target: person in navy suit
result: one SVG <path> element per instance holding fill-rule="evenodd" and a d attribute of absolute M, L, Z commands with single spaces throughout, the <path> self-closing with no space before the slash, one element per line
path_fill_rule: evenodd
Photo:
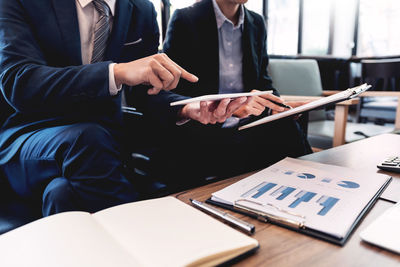
<path fill-rule="evenodd" d="M 164 54 L 158 54 L 159 34 L 154 6 L 146 0 L 37 0 L 33 1 L 15 0 L 0 0 L 0 84 L 3 100 L 7 105 L 5 110 L 11 111 L 0 131 L 0 169 L 16 193 L 25 199 L 37 195 L 42 196 L 42 212 L 44 216 L 70 210 L 82 210 L 93 212 L 115 205 L 137 200 L 140 193 L 124 174 L 123 165 L 123 155 L 120 140 L 122 135 L 121 89 L 125 89 L 128 95 L 133 91 L 152 95 L 175 88 L 181 77 L 191 83 L 198 81 L 197 77 L 183 69 Z M 220 105 L 216 104 L 210 109 L 198 108 L 205 117 L 206 123 L 216 119 L 223 121 L 247 99 L 241 99 Z M 221 110 L 217 119 L 213 114 L 213 110 Z"/>
<path fill-rule="evenodd" d="M 171 135 L 170 140 L 176 139 L 166 144 L 165 148 L 158 151 L 154 157 L 161 167 L 153 169 L 160 172 L 153 174 L 159 177 L 165 176 L 186 181 L 209 176 L 227 177 L 263 168 L 287 156 L 296 157 L 312 152 L 304 133 L 295 119 L 291 118 L 283 119 L 238 132 L 239 126 L 268 115 L 286 110 L 273 102 L 283 103 L 267 72 L 268 61 L 265 23 L 263 17 L 247 9 L 244 5 L 248 0 L 202 0 L 189 7 L 176 10 L 171 18 L 163 47 L 164 52 L 173 60 L 199 77 L 199 83 L 192 83 L 182 80 L 174 91 L 160 93 L 156 96 L 149 96 L 148 105 L 142 108 L 148 112 L 153 113 L 154 124 L 164 126 L 161 120 L 175 116 L 174 111 L 187 123 L 167 128 Z M 178 111 L 166 109 L 167 104 L 184 96 L 192 97 L 207 94 L 248 92 L 255 91 L 273 90 L 273 95 L 269 95 L 252 97 L 224 122 L 206 125 L 190 118 L 198 104 L 188 104 Z M 305 103 L 287 103 L 294 107 Z"/>

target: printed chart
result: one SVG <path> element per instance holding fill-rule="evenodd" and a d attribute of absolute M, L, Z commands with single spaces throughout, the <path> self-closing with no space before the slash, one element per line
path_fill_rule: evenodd
<path fill-rule="evenodd" d="M 366 208 L 371 204 L 371 199 L 375 199 L 377 193 L 390 179 L 387 175 L 371 174 L 367 172 L 355 171 L 349 168 L 290 158 L 288 157 L 225 188 L 212 194 L 212 199 L 224 203 L 238 206 L 271 218 L 279 220 L 285 220 L 289 223 L 293 222 L 302 224 L 307 228 L 334 236 L 344 238 L 359 217 L 364 213 Z"/>
<path fill-rule="evenodd" d="M 313 207 L 308 207 L 314 210 L 318 209 L 317 214 L 321 216 L 327 215 L 335 206 L 340 200 L 339 198 L 327 195 L 323 193 L 313 192 L 318 190 L 312 190 L 312 191 L 303 189 L 301 185 L 295 186 L 289 186 L 270 181 L 263 181 L 240 196 L 243 198 L 250 198 L 264 204 L 269 204 L 275 206 L 270 203 L 273 202 L 277 205 L 282 204 L 281 209 L 286 209 L 307 208 L 307 205 L 313 205 Z M 308 183 L 307 180 L 314 183 L 327 184 L 325 185 L 337 190 L 350 189 L 356 189 L 361 186 L 357 183 L 352 181 L 337 179 L 325 176 L 319 177 L 313 173 L 305 172 L 298 172 L 291 170 L 280 170 L 277 168 L 274 172 L 279 172 L 294 179 L 301 179 Z"/>
<path fill-rule="evenodd" d="M 241 195 L 242 198 L 261 199 L 260 198 L 266 199 L 270 198 L 279 201 L 281 201 L 291 195 L 294 195 L 294 200 L 287 207 L 293 209 L 301 205 L 303 205 L 312 201 L 319 204 L 322 208 L 320 210 L 317 214 L 323 216 L 325 216 L 335 205 L 340 199 L 333 197 L 324 195 L 316 199 L 317 194 L 318 193 L 299 189 L 297 193 L 292 193 L 296 191 L 296 188 L 290 186 L 280 185 L 276 183 L 269 182 L 265 181 L 252 188 L 248 191 Z"/>
<path fill-rule="evenodd" d="M 339 181 L 341 182 L 337 183 L 337 185 L 342 187 L 344 188 L 348 188 L 352 189 L 359 188 L 360 186 L 359 184 L 354 182 L 348 181 Z"/>
<path fill-rule="evenodd" d="M 279 188 L 272 193 L 271 192 L 271 196 L 279 196 L 275 198 L 278 200 L 282 200 L 284 199 L 294 191 L 296 190 L 296 188 L 284 186 L 280 186 Z"/>
<path fill-rule="evenodd" d="M 315 175 L 307 173 L 301 173 L 297 175 L 298 178 L 305 179 L 314 179 L 315 177 Z"/>

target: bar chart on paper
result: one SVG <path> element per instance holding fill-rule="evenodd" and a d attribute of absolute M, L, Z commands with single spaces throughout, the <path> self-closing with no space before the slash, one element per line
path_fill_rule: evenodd
<path fill-rule="evenodd" d="M 373 175 L 342 167 L 295 159 L 287 158 L 263 170 L 241 180 L 213 194 L 211 199 L 225 204 L 230 203 L 235 206 L 255 212 L 262 216 L 284 220 L 297 223 L 297 228 L 302 226 L 337 237 L 342 238 L 349 232 L 355 221 L 362 213 L 364 208 L 369 205 L 369 201 L 376 195 L 378 190 L 391 179 L 382 175 Z"/>
<path fill-rule="evenodd" d="M 326 195 L 322 195 L 317 198 L 318 193 L 305 190 L 291 186 L 282 185 L 278 185 L 277 183 L 266 181 L 264 181 L 249 190 L 241 195 L 242 198 L 247 198 L 255 200 L 259 203 L 265 206 L 269 206 L 278 207 L 283 210 L 286 209 L 295 209 L 300 206 L 307 205 L 313 205 L 319 207 L 317 214 L 321 216 L 325 216 L 335 205 L 340 199 Z M 282 207 L 286 204 L 282 204 L 282 200 L 291 201 L 284 207 Z M 307 174 L 309 178 L 312 174 Z M 296 177 L 300 176 L 296 173 Z"/>
<path fill-rule="evenodd" d="M 282 200 L 284 199 L 294 191 L 296 190 L 296 188 L 285 186 L 280 186 L 279 188 L 272 193 L 271 192 L 271 196 L 279 196 L 275 198 L 278 200 Z"/>
<path fill-rule="evenodd" d="M 264 182 L 262 183 L 243 194 L 240 196 L 245 198 L 249 196 L 250 196 L 255 199 L 258 198 L 271 189 L 277 185 L 276 183 L 272 183 Z"/>
<path fill-rule="evenodd" d="M 326 196 L 325 195 L 321 197 L 317 202 L 318 203 L 323 207 L 318 213 L 318 215 L 322 215 L 322 216 L 326 215 L 329 211 L 339 200 L 340 199 L 332 197 Z"/>
<path fill-rule="evenodd" d="M 300 203 L 304 202 L 308 202 L 317 194 L 313 192 L 308 192 L 303 190 L 296 194 L 296 200 L 289 205 L 289 208 L 296 208 Z"/>

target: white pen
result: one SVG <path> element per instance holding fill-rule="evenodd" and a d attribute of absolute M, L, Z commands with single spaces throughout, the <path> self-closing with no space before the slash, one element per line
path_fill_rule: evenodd
<path fill-rule="evenodd" d="M 226 212 L 223 212 L 203 202 L 198 201 L 196 200 L 190 199 L 191 203 L 197 207 L 204 211 L 206 211 L 216 216 L 246 232 L 252 234 L 255 232 L 255 226 L 252 224 L 235 217 Z"/>

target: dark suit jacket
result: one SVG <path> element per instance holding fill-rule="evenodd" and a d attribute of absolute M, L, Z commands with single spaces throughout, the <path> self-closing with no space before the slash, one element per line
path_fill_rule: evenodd
<path fill-rule="evenodd" d="M 155 113 L 154 119 L 163 120 L 169 120 L 174 116 L 164 103 L 180 100 L 178 94 L 192 97 L 207 94 L 217 94 L 219 83 L 219 56 L 218 33 L 217 24 L 212 2 L 211 0 L 203 0 L 191 6 L 183 9 L 176 10 L 170 21 L 163 48 L 166 54 L 184 68 L 199 77 L 198 83 L 190 83 L 183 80 L 180 81 L 177 88 L 169 93 L 164 93 L 152 98 L 157 98 L 151 108 L 145 111 L 147 113 Z M 277 93 L 267 72 L 268 58 L 266 44 L 266 30 L 264 20 L 261 16 L 245 8 L 244 28 L 242 37 L 243 57 L 243 78 L 245 91 L 251 91 L 252 89 L 263 90 L 273 90 Z"/>
<path fill-rule="evenodd" d="M 79 27 L 74 0 L 0 0 L 0 87 L 5 101 L 13 112 L 0 131 L 0 164 L 8 161 L 32 132 L 38 129 L 63 124 L 85 121 L 96 122 L 111 127 L 117 126 L 121 120 L 120 94 L 111 98 L 109 93 L 108 66 L 111 62 L 126 62 L 156 53 L 158 52 L 159 34 L 154 6 L 146 0 L 117 0 L 112 34 L 106 54 L 106 61 L 82 66 Z M 123 45 L 139 39 L 143 38 L 141 42 L 131 45 Z"/>

